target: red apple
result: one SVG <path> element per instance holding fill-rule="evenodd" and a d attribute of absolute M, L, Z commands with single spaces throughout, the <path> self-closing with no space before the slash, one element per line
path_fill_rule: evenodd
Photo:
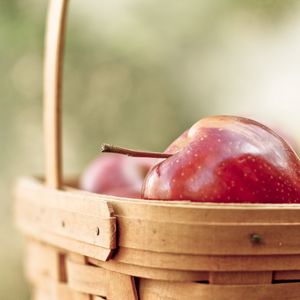
<path fill-rule="evenodd" d="M 177 200 L 187 200 L 199 202 L 244 203 L 300 203 L 300 160 L 290 146 L 278 135 L 264 125 L 249 119 L 230 116 L 215 116 L 200 120 L 184 133 L 167 148 L 165 152 L 173 155 L 153 167 L 148 174 L 144 181 L 142 196 L 146 199 Z"/>
<path fill-rule="evenodd" d="M 153 160 L 139 158 L 135 158 L 114 154 L 103 154 L 91 163 L 82 175 L 80 182 L 80 188 L 90 192 L 133 198 L 141 198 L 141 190 L 144 178 L 150 168 L 153 164 Z"/>

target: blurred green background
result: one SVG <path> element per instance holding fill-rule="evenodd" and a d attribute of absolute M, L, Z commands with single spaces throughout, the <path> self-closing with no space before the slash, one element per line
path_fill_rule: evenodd
<path fill-rule="evenodd" d="M 126 146 L 159 151 L 164 149 L 181 132 L 203 116 L 214 114 L 236 114 L 251 117 L 284 131 L 296 140 L 300 139 L 300 117 L 300 2 L 295 0 L 225 0 L 153 1 L 141 0 L 73 0 L 70 4 L 64 77 L 64 166 L 67 174 L 80 173 L 86 164 L 97 155 L 100 143 L 104 141 Z M 15 179 L 22 174 L 43 174 L 42 95 L 42 75 L 44 27 L 47 4 L 46 0 L 1 0 L 0 5 L 0 163 L 1 219 L 0 236 L 1 240 L 0 257 L 0 299 L 11 300 L 29 300 L 29 291 L 23 277 L 21 264 L 22 241 L 12 222 L 12 190 Z"/>

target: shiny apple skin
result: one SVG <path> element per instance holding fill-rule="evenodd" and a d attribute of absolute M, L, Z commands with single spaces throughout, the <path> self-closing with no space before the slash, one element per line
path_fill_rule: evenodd
<path fill-rule="evenodd" d="M 268 128 L 261 124 L 249 119 L 231 116 L 215 116 L 200 120 L 185 132 L 166 149 L 165 153 L 174 153 L 174 155 L 154 166 L 149 172 L 144 182 L 142 196 L 146 199 L 175 200 L 188 200 L 198 202 L 236 203 L 300 203 L 300 165 L 299 158 L 289 145 L 278 135 Z"/>
<path fill-rule="evenodd" d="M 130 198 L 141 198 L 141 191 L 144 178 L 150 168 L 154 164 L 154 160 L 150 159 L 129 157 L 117 154 L 103 154 L 93 161 L 90 164 L 86 169 L 80 179 L 80 188 L 90 192 Z"/>
<path fill-rule="evenodd" d="M 271 125 L 271 128 L 285 140 L 293 149 L 297 154 L 298 155 L 300 155 L 300 147 L 299 140 L 294 136 L 289 133 L 285 130 L 278 127 L 272 127 Z"/>

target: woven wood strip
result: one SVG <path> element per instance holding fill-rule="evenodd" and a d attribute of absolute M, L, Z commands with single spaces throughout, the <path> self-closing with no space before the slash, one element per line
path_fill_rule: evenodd
<path fill-rule="evenodd" d="M 40 276 L 39 278 L 35 278 L 35 282 L 32 282 L 33 290 L 33 299 L 36 300 L 70 300 L 74 300 L 74 295 L 72 290 L 68 285 L 64 283 L 60 283 L 55 280 L 50 278 L 46 276 Z"/>
<path fill-rule="evenodd" d="M 285 270 L 300 270 L 300 255 L 272 255 L 240 256 L 194 255 L 185 255 L 165 253 L 160 253 L 124 248 L 120 247 L 113 259 L 115 261 L 131 265 L 155 268 L 159 268 L 176 270 L 213 271 L 262 271 Z"/>
<path fill-rule="evenodd" d="M 166 222 L 162 216 L 161 221 L 156 221 L 131 217 L 118 216 L 119 231 L 120 235 L 119 240 L 119 245 L 123 247 L 149 251 L 169 253 L 194 254 L 207 255 L 253 255 L 265 254 L 269 255 L 274 254 L 300 254 L 300 241 L 299 236 L 300 228 L 300 224 L 258 224 L 236 223 L 232 224 L 212 223 L 208 224 L 202 223 L 180 223 L 175 220 L 171 222 Z M 259 234 L 262 238 L 261 244 L 253 244 L 250 236 L 254 234 Z"/>
<path fill-rule="evenodd" d="M 71 300 L 90 300 L 92 299 L 91 295 L 78 292 L 73 292 L 73 299 Z"/>
<path fill-rule="evenodd" d="M 56 287 L 55 286 L 53 290 L 45 290 L 41 289 L 38 287 L 34 287 L 33 290 L 33 300 L 77 300 L 73 291 L 71 290 L 66 286 L 59 286 L 61 287 Z M 86 299 L 89 300 L 91 299 Z"/>
<path fill-rule="evenodd" d="M 87 261 L 86 257 L 84 257 L 84 256 L 72 253 L 69 254 L 69 259 L 71 259 L 76 263 L 78 263 L 82 265 L 86 265 Z M 74 300 L 91 300 L 91 295 L 89 294 L 76 291 L 75 293 L 74 291 Z M 66 265 L 66 273 L 70 273 L 69 272 L 68 267 Z M 71 288 L 70 279 L 67 280 L 69 281 L 68 283 Z M 68 275 L 68 277 L 70 277 L 69 274 Z M 71 290 L 75 291 L 74 289 Z"/>
<path fill-rule="evenodd" d="M 69 259 L 67 261 L 67 265 L 68 283 L 70 287 L 74 290 L 82 293 L 98 295 L 99 296 L 106 296 L 108 289 L 108 275 L 106 270 L 101 268 L 82 264 L 74 262 Z"/>
<path fill-rule="evenodd" d="M 107 260 L 116 246 L 116 220 L 113 216 L 112 209 L 108 203 L 104 201 L 90 200 L 84 195 L 80 195 L 73 197 L 73 193 L 59 191 L 47 188 L 38 181 L 30 179 L 23 179 L 18 182 L 16 193 L 16 203 L 15 212 L 17 224 L 25 234 L 34 238 L 51 244 L 62 249 L 103 260 Z"/>
<path fill-rule="evenodd" d="M 134 278 L 125 274 L 122 274 L 118 272 L 108 271 L 107 270 L 109 278 L 108 285 L 108 293 L 107 298 L 110 300 L 118 300 L 122 299 L 131 300 L 138 300 L 138 297 L 135 285 Z"/>
<path fill-rule="evenodd" d="M 35 300 L 53 300 L 53 296 L 48 292 L 50 291 L 44 290 L 38 287 L 34 287 L 32 290 L 32 298 L 30 299 Z"/>
<path fill-rule="evenodd" d="M 78 260 L 74 263 L 73 258 L 67 260 L 67 265 L 68 283 L 71 288 L 76 291 L 80 292 L 84 294 L 91 294 L 106 297 L 111 300 L 125 299 L 128 300 L 138 300 L 137 294 L 133 277 L 121 273 L 103 269 L 104 268 L 89 265 L 85 265 L 82 261 L 81 264 Z"/>
<path fill-rule="evenodd" d="M 272 282 L 273 272 L 249 272 L 246 271 L 242 272 L 210 272 L 209 277 L 209 283 L 211 284 L 224 285 L 237 285 L 252 284 L 250 285 L 259 284 L 271 284 Z"/>
<path fill-rule="evenodd" d="M 36 177 L 21 177 L 17 182 L 15 188 L 15 195 L 17 199 L 25 197 L 33 200 L 40 199 L 45 206 L 48 207 L 62 208 L 68 211 L 78 212 L 92 216 L 99 216 L 106 218 L 114 217 L 114 212 L 112 206 L 103 199 L 103 201 L 99 201 L 98 195 L 77 190 L 71 189 L 66 189 L 58 191 L 54 189 L 48 188 L 44 185 L 44 182 Z"/>
<path fill-rule="evenodd" d="M 105 269 L 137 277 L 153 279 L 161 280 L 174 281 L 208 281 L 208 272 L 202 271 L 185 271 L 165 269 L 158 268 L 144 267 L 121 263 L 113 259 L 108 260 L 107 262 L 103 262 L 92 258 L 88 258 L 88 262 L 94 265 L 99 266 Z"/>
<path fill-rule="evenodd" d="M 201 203 L 178 201 L 162 201 L 135 199 L 129 199 L 100 195 L 96 195 L 102 199 L 106 199 L 113 204 L 114 212 L 117 215 L 126 217 L 135 216 L 136 220 L 144 218 L 148 220 L 161 221 L 162 215 L 165 222 L 173 222 L 171 221 L 186 223 L 213 223 L 217 222 L 224 223 L 264 223 L 268 224 L 272 223 L 276 224 L 295 223 L 299 223 L 300 217 L 300 204 L 228 204 L 224 205 L 215 203 Z M 76 192 L 82 192 L 78 190 Z"/>
<path fill-rule="evenodd" d="M 71 193 L 58 191 L 50 189 L 26 180 L 20 180 L 16 193 L 17 197 L 16 216 L 19 223 L 24 224 L 28 227 L 31 226 L 38 227 L 42 230 L 95 245 L 110 249 L 115 247 L 115 234 L 116 230 L 115 219 L 112 215 L 111 209 L 107 203 L 102 201 L 98 201 L 97 205 L 91 205 L 91 208 L 87 206 L 88 200 L 83 197 L 75 197 L 74 200 Z"/>
<path fill-rule="evenodd" d="M 41 230 L 79 241 L 105 248 L 111 248 L 110 241 L 112 234 L 115 221 L 113 218 L 106 218 L 106 219 L 99 217 L 84 215 L 77 212 L 71 212 L 53 208 L 45 207 L 40 203 L 34 203 L 33 201 L 24 198 L 19 203 L 17 212 L 18 216 L 19 224 L 23 224 L 28 229 L 32 226 Z"/>
<path fill-rule="evenodd" d="M 300 271 L 275 271 L 273 276 L 273 280 L 277 281 L 281 281 L 296 280 L 300 282 Z"/>
<path fill-rule="evenodd" d="M 46 276 L 53 279 L 57 281 L 65 281 L 66 277 L 64 273 L 63 267 L 64 267 L 61 257 L 63 254 L 56 249 L 48 245 L 42 244 L 40 242 L 28 239 L 26 244 L 26 248 L 25 269 L 27 278 L 31 281 L 34 282 L 37 277 L 42 276 Z"/>
<path fill-rule="evenodd" d="M 51 247 L 55 246 L 60 249 L 64 252 L 72 252 L 91 257 L 95 258 L 99 260 L 106 261 L 111 256 L 112 250 L 110 249 L 100 247 L 73 240 L 53 234 L 46 232 L 41 232 L 38 230 L 34 230 L 34 227 L 27 228 L 23 224 L 22 231 L 31 238 L 48 243 Z"/>
<path fill-rule="evenodd" d="M 140 300 L 217 300 L 265 300 L 269 299 L 276 300 L 299 300 L 300 290 L 300 283 L 272 284 L 250 285 L 237 285 L 233 286 L 192 283 L 179 283 L 161 282 L 145 279 L 140 280 Z"/>

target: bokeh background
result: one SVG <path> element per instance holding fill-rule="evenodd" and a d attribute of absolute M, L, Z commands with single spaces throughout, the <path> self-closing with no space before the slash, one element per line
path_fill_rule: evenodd
<path fill-rule="evenodd" d="M 64 77 L 64 160 L 65 172 L 69 174 L 79 174 L 89 161 L 98 155 L 99 145 L 104 141 L 126 146 L 158 151 L 163 149 L 185 129 L 203 116 L 215 114 L 235 114 L 251 117 L 282 131 L 300 141 L 300 2 L 295 0 L 191 0 L 187 1 L 131 0 L 72 0 L 70 4 Z M 13 183 L 18 176 L 25 174 L 43 174 L 42 90 L 43 46 L 47 0 L 0 0 L 0 189 L 1 193 L 0 220 L 0 299 L 11 300 L 29 300 L 29 290 L 23 278 L 21 261 L 22 239 L 14 227 L 12 213 L 13 199 L 12 195 Z"/>

